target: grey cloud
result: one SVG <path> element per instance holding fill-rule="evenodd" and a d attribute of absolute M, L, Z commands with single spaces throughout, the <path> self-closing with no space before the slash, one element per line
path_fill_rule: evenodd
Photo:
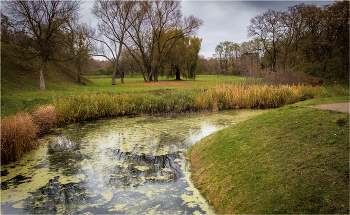
<path fill-rule="evenodd" d="M 214 54 L 215 48 L 220 42 L 229 41 L 236 43 L 239 43 L 250 40 L 247 37 L 247 28 L 249 25 L 252 18 L 265 12 L 269 9 L 280 11 L 286 11 L 288 7 L 302 3 L 309 4 L 313 4 L 320 6 L 333 3 L 330 1 L 182 1 L 181 3 L 184 16 L 192 15 L 203 20 L 204 24 L 198 32 L 197 37 L 202 38 L 202 45 L 200 54 L 210 58 Z"/>

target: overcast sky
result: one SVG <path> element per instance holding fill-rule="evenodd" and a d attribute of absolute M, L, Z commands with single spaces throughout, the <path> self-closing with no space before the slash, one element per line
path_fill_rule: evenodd
<path fill-rule="evenodd" d="M 198 31 L 196 36 L 202 39 L 202 46 L 199 54 L 208 57 L 212 57 L 215 51 L 215 47 L 221 42 L 228 41 L 239 43 L 250 40 L 247 36 L 247 28 L 250 23 L 250 19 L 265 12 L 269 9 L 277 11 L 286 11 L 288 7 L 301 3 L 310 4 L 314 4 L 317 6 L 331 4 L 335 1 L 232 1 L 213 1 L 185 0 L 181 2 L 183 15 L 186 16 L 192 15 L 203 20 L 203 24 Z M 94 1 L 86 1 L 82 6 L 83 8 L 81 12 L 85 15 L 83 20 L 94 25 L 95 21 L 90 12 Z"/>

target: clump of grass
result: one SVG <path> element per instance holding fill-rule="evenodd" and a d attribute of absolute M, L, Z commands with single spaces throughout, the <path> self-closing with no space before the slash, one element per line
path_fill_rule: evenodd
<path fill-rule="evenodd" d="M 35 147 L 36 143 L 37 132 L 39 131 L 39 126 L 34 123 L 32 115 L 24 112 L 21 112 L 11 117 L 6 117 L 1 120 L 1 162 L 14 161 L 18 160 L 22 156 L 23 152 L 27 151 Z"/>
<path fill-rule="evenodd" d="M 52 105 L 46 105 L 39 108 L 31 114 L 26 112 L 20 112 L 15 115 L 10 117 L 6 117 L 1 120 L 1 163 L 18 160 L 24 152 L 28 151 L 34 148 L 37 144 L 36 140 L 39 135 L 43 134 L 57 123 L 56 113 Z"/>
<path fill-rule="evenodd" d="M 44 134 L 45 132 L 51 128 L 58 122 L 55 110 L 53 106 L 51 105 L 47 105 L 39 107 L 36 111 L 35 110 L 32 114 L 33 118 L 33 123 L 37 125 L 39 129 L 38 133 L 40 134 Z"/>

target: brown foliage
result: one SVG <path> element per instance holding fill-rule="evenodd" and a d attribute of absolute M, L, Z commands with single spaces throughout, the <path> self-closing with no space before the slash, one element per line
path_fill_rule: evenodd
<path fill-rule="evenodd" d="M 38 133 L 41 134 L 45 133 L 47 130 L 51 128 L 58 122 L 56 114 L 53 106 L 51 105 L 46 105 L 39 108 L 39 109 L 33 112 L 33 121 L 39 128 L 39 129 Z"/>
<path fill-rule="evenodd" d="M 57 123 L 57 119 L 55 111 L 53 106 L 47 105 L 40 108 L 31 114 L 25 112 L 21 112 L 11 117 L 5 117 L 1 122 L 1 163 L 18 160 L 22 155 L 23 153 L 32 149 L 37 145 L 36 139 L 38 135 L 42 134 L 52 127 Z"/>
<path fill-rule="evenodd" d="M 298 85 L 302 84 L 306 85 L 310 85 L 314 86 L 322 84 L 322 82 L 320 78 L 311 76 L 305 73 L 300 71 L 292 72 L 285 72 L 281 70 L 277 70 L 276 72 L 269 72 L 265 75 L 264 80 L 266 83 L 275 84 L 279 84 L 286 85 L 284 84 L 293 85 Z"/>
<path fill-rule="evenodd" d="M 34 124 L 32 116 L 29 113 L 21 112 L 11 117 L 5 117 L 1 122 L 1 163 L 8 161 L 13 161 L 17 160 L 22 156 L 23 152 L 27 151 L 31 149 L 36 145 L 36 141 L 37 133 L 39 129 L 38 125 Z"/>

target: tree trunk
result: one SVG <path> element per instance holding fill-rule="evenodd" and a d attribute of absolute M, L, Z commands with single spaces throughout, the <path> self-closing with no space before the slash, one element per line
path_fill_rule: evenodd
<path fill-rule="evenodd" d="M 82 84 L 80 83 L 82 83 L 81 78 L 81 67 L 79 62 L 78 67 L 78 76 L 77 74 L 78 78 L 78 83 Z"/>
<path fill-rule="evenodd" d="M 42 57 L 42 61 L 41 68 L 39 73 L 40 79 L 40 88 L 43 90 L 45 90 L 45 86 L 44 75 L 43 75 L 46 70 L 47 60 L 47 58 L 46 57 Z"/>
<path fill-rule="evenodd" d="M 324 77 L 326 73 L 327 63 L 324 63 L 324 64 L 321 71 L 321 81 L 323 82 L 324 81 Z"/>
<path fill-rule="evenodd" d="M 158 66 L 155 66 L 154 77 L 154 82 L 158 82 L 159 68 Z"/>
<path fill-rule="evenodd" d="M 114 70 L 112 76 L 112 85 L 115 85 L 115 81 L 117 70 L 117 61 L 116 59 L 114 66 Z"/>
<path fill-rule="evenodd" d="M 147 83 L 151 83 L 149 82 L 152 81 L 152 75 L 151 77 L 152 73 L 151 68 L 152 67 L 148 66 L 146 68 L 147 79 Z"/>
<path fill-rule="evenodd" d="M 176 80 L 181 80 L 180 75 L 180 71 L 178 66 L 175 66 L 176 76 Z"/>
<path fill-rule="evenodd" d="M 141 68 L 141 72 L 143 76 L 145 82 L 147 82 L 147 80 L 145 76 L 145 74 Z"/>
<path fill-rule="evenodd" d="M 115 85 L 115 79 L 117 72 L 120 74 L 121 78 L 121 82 L 123 85 L 124 81 L 123 78 L 124 78 L 122 74 L 118 71 L 118 65 L 120 56 L 122 49 L 123 43 L 121 42 L 120 41 L 119 46 L 118 52 L 116 57 L 114 71 L 112 77 L 112 85 Z M 124 35 L 122 35 L 121 41 L 123 41 L 123 39 Z"/>

